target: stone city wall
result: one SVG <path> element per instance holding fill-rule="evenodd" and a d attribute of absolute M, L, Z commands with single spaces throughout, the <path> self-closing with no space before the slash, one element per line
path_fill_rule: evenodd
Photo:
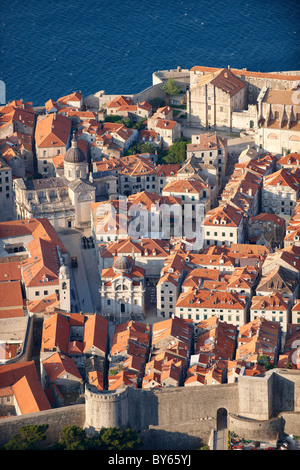
<path fill-rule="evenodd" d="M 12 436 L 17 433 L 21 427 L 29 425 L 42 425 L 47 424 L 49 427 L 47 431 L 47 439 L 44 443 L 45 447 L 53 442 L 58 442 L 62 428 L 66 426 L 75 425 L 83 428 L 85 420 L 85 404 L 81 405 L 76 405 L 49 410 L 35 413 L 27 414 L 20 416 L 12 416 L 8 418 L 2 418 L 0 424 L 0 445 L 2 445 L 9 441 Z"/>
<path fill-rule="evenodd" d="M 300 371 L 275 369 L 270 371 L 263 377 L 241 377 L 238 383 L 206 386 L 182 387 L 173 387 L 162 389 L 145 390 L 129 388 L 112 392 L 94 392 L 90 386 L 86 388 L 85 404 L 55 409 L 48 411 L 0 419 L 0 444 L 7 442 L 14 433 L 18 432 L 20 427 L 29 424 L 49 424 L 49 441 L 58 441 L 62 427 L 70 425 L 77 425 L 91 432 L 98 431 L 103 427 L 117 426 L 133 428 L 140 432 L 145 444 L 145 448 L 160 449 L 186 449 L 197 448 L 208 442 L 211 431 L 221 426 L 220 416 L 226 416 L 228 429 L 245 438 L 259 440 L 272 440 L 284 432 L 291 434 L 300 435 Z"/>

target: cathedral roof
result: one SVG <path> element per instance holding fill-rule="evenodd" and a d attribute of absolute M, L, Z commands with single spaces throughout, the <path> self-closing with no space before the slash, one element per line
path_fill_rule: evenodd
<path fill-rule="evenodd" d="M 78 147 L 76 139 L 74 134 L 71 144 L 71 146 L 67 151 L 64 158 L 64 162 L 73 163 L 78 163 L 85 162 L 86 160 L 85 156 L 83 151 Z"/>
<path fill-rule="evenodd" d="M 132 264 L 129 258 L 123 255 L 116 257 L 113 263 L 113 268 L 115 272 L 119 272 L 128 273 L 130 272 L 132 268 Z"/>

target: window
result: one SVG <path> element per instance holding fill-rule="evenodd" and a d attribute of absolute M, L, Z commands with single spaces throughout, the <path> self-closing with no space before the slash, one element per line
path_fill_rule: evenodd
<path fill-rule="evenodd" d="M 36 291 L 35 294 L 35 296 L 39 296 L 39 291 Z"/>

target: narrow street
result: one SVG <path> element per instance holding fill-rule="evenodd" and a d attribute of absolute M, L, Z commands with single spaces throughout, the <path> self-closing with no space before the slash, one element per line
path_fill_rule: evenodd
<path fill-rule="evenodd" d="M 228 431 L 227 429 L 223 429 L 221 430 L 215 431 L 214 436 L 213 450 L 228 450 Z"/>
<path fill-rule="evenodd" d="M 78 267 L 70 267 L 72 296 L 72 311 L 76 312 L 80 311 L 84 313 L 95 313 L 96 311 L 100 312 L 100 294 L 99 296 L 100 279 L 98 271 L 95 252 L 93 248 L 88 248 L 84 249 L 81 245 L 81 235 L 90 236 L 89 230 L 85 233 L 75 230 L 66 230 L 58 232 L 59 236 L 70 256 L 76 256 L 78 261 Z"/>

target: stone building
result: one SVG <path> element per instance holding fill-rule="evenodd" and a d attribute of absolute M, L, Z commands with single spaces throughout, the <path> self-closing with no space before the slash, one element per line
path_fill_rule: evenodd
<path fill-rule="evenodd" d="M 201 236 L 201 225 L 206 214 L 209 210 L 211 206 L 210 184 L 206 183 L 198 176 L 198 178 L 192 179 L 178 179 L 175 181 L 169 183 L 163 188 L 162 193 L 163 196 L 171 196 L 181 201 L 182 217 L 182 225 L 177 228 L 182 231 L 173 234 L 178 237 L 184 236 L 191 240 L 196 236 L 201 246 L 202 241 Z"/>
<path fill-rule="evenodd" d="M 284 335 L 287 331 L 287 327 L 288 323 L 291 323 L 291 307 L 290 302 L 288 298 L 284 298 L 280 292 L 274 292 L 265 296 L 253 296 L 250 311 L 250 321 L 253 321 L 262 317 L 262 318 L 267 320 L 273 324 L 277 324 L 280 325 L 281 330 Z"/>
<path fill-rule="evenodd" d="M 294 172 L 284 169 L 282 169 L 264 177 L 262 192 L 262 212 L 270 212 L 289 220 L 294 212 L 299 194 L 299 179 Z"/>
<path fill-rule="evenodd" d="M 197 158 L 198 162 L 205 165 L 211 165 L 217 170 L 217 190 L 225 181 L 225 177 L 227 165 L 228 152 L 227 139 L 220 136 L 216 133 L 211 133 L 196 135 L 192 135 L 192 143 L 187 145 L 187 159 L 193 156 Z"/>
<path fill-rule="evenodd" d="M 187 93 L 187 109 L 188 121 L 191 126 L 207 129 L 232 129 L 232 112 L 242 110 L 247 106 L 247 85 L 229 69 L 218 69 L 218 71 L 207 73 L 194 79 L 190 85 L 190 89 Z"/>
<path fill-rule="evenodd" d="M 35 115 L 32 108 L 32 103 L 24 103 L 18 100 L 16 100 L 0 108 L 0 139 L 5 138 L 17 132 L 21 133 L 26 135 L 33 136 L 34 130 L 35 119 Z"/>
<path fill-rule="evenodd" d="M 250 71 L 247 68 L 239 69 L 228 67 L 238 78 L 245 82 L 248 88 L 248 102 L 251 104 L 256 104 L 257 99 L 262 88 L 266 86 L 273 90 L 289 90 L 293 85 L 293 83 L 299 80 L 299 75 L 291 73 L 278 72 L 270 73 Z M 190 84 L 192 85 L 198 80 L 199 76 L 209 73 L 214 73 L 220 71 L 220 68 L 201 66 L 195 66 L 190 69 Z"/>
<path fill-rule="evenodd" d="M 174 315 L 176 302 L 181 291 L 182 284 L 188 269 L 185 263 L 186 254 L 184 253 L 179 254 L 175 252 L 166 258 L 165 262 L 160 274 L 160 278 L 156 286 L 157 302 L 157 316 L 160 318 L 170 318 Z"/>
<path fill-rule="evenodd" d="M 258 285 L 256 288 L 256 296 L 267 296 L 276 292 L 280 293 L 287 299 L 292 303 L 299 293 L 299 281 L 298 277 L 296 273 L 282 266 L 276 266 L 273 270 L 266 274 L 262 276 Z"/>
<path fill-rule="evenodd" d="M 248 227 L 248 233 L 249 239 L 251 243 L 255 243 L 259 245 L 265 245 L 270 249 L 279 248 L 283 248 L 283 240 L 284 240 L 286 224 L 284 219 L 275 214 L 269 213 L 261 213 L 253 217 L 249 218 Z"/>
<path fill-rule="evenodd" d="M 143 269 L 135 265 L 132 258 L 123 255 L 115 257 L 112 267 L 101 271 L 101 285 L 100 289 L 101 301 L 101 311 L 107 315 L 111 316 L 116 322 L 123 322 L 132 319 L 143 319 L 145 315 L 145 274 Z"/>
<path fill-rule="evenodd" d="M 12 186 L 12 170 L 10 166 L 6 162 L 3 158 L 0 157 L 0 221 L 11 218 L 13 214 L 13 200 L 12 195 L 13 197 Z"/>
<path fill-rule="evenodd" d="M 235 292 L 216 291 L 201 289 L 191 289 L 188 291 L 180 294 L 177 301 L 175 311 L 175 315 L 180 318 L 193 320 L 195 322 L 202 321 L 216 315 L 218 315 L 221 321 L 227 322 L 237 326 L 244 325 L 247 319 L 247 300 L 245 295 L 241 295 Z"/>
<path fill-rule="evenodd" d="M 38 172 L 42 175 L 49 177 L 54 175 L 52 161 L 54 156 L 65 154 L 70 145 L 71 133 L 71 120 L 65 116 L 55 113 L 45 115 L 41 115 L 37 121 L 35 131 L 36 152 L 37 160 Z"/>
<path fill-rule="evenodd" d="M 256 144 L 265 149 L 276 154 L 299 152 L 300 148 L 300 105 L 298 97 L 300 90 L 299 82 L 287 90 L 274 90 L 264 86 L 258 98 L 258 127 L 256 135 Z"/>
<path fill-rule="evenodd" d="M 229 246 L 233 243 L 243 243 L 244 238 L 243 217 L 243 211 L 230 203 L 224 203 L 219 206 L 207 212 L 202 225 L 202 232 L 204 248 L 212 244 L 220 246 L 224 244 Z"/>
<path fill-rule="evenodd" d="M 15 204 L 15 209 L 18 218 L 22 218 L 45 217 L 49 219 L 52 225 L 56 228 L 80 227 L 89 226 L 91 221 L 91 203 L 95 202 L 96 186 L 94 183 L 93 176 L 88 177 L 88 167 L 85 155 L 81 149 L 77 146 L 77 142 L 74 135 L 71 146 L 64 156 L 64 175 L 62 176 L 39 179 L 28 180 L 18 179 L 14 180 Z M 103 175 L 99 175 L 99 179 L 100 181 Z"/>
<path fill-rule="evenodd" d="M 257 144 L 262 144 L 263 136 L 262 138 L 263 130 L 258 129 L 259 111 L 257 101 L 262 89 L 278 90 L 282 91 L 287 90 L 291 90 L 296 82 L 300 80 L 297 74 L 280 72 L 268 73 L 248 71 L 246 68 L 240 69 L 232 68 L 228 66 L 228 70 L 239 80 L 245 84 L 245 101 L 243 107 L 232 109 L 228 116 L 228 123 L 224 122 L 226 128 L 239 131 L 240 129 L 258 131 L 259 138 Z M 196 66 L 190 69 L 190 89 L 187 93 L 188 119 L 194 126 L 203 127 L 200 121 L 200 107 L 202 111 L 201 117 L 206 116 L 205 109 L 210 104 L 210 112 L 218 107 L 225 109 L 222 100 L 218 97 L 215 108 L 209 103 L 203 100 L 201 105 L 199 90 L 197 90 L 198 84 L 202 83 L 206 86 L 211 80 L 219 75 L 224 69 L 212 67 Z M 289 139 L 295 132 L 283 133 L 284 141 L 280 143 L 288 143 Z M 278 144 L 275 151 L 265 145 L 265 148 L 280 154 L 282 148 L 278 151 Z M 272 140 L 268 142 L 272 145 Z M 273 145 L 278 142 L 273 141 Z"/>
<path fill-rule="evenodd" d="M 147 123 L 147 130 L 156 132 L 159 135 L 162 143 L 162 146 L 168 148 L 181 137 L 181 126 L 178 122 L 173 120 L 173 109 L 169 106 L 165 106 L 157 110 L 155 114 L 148 118 Z"/>

